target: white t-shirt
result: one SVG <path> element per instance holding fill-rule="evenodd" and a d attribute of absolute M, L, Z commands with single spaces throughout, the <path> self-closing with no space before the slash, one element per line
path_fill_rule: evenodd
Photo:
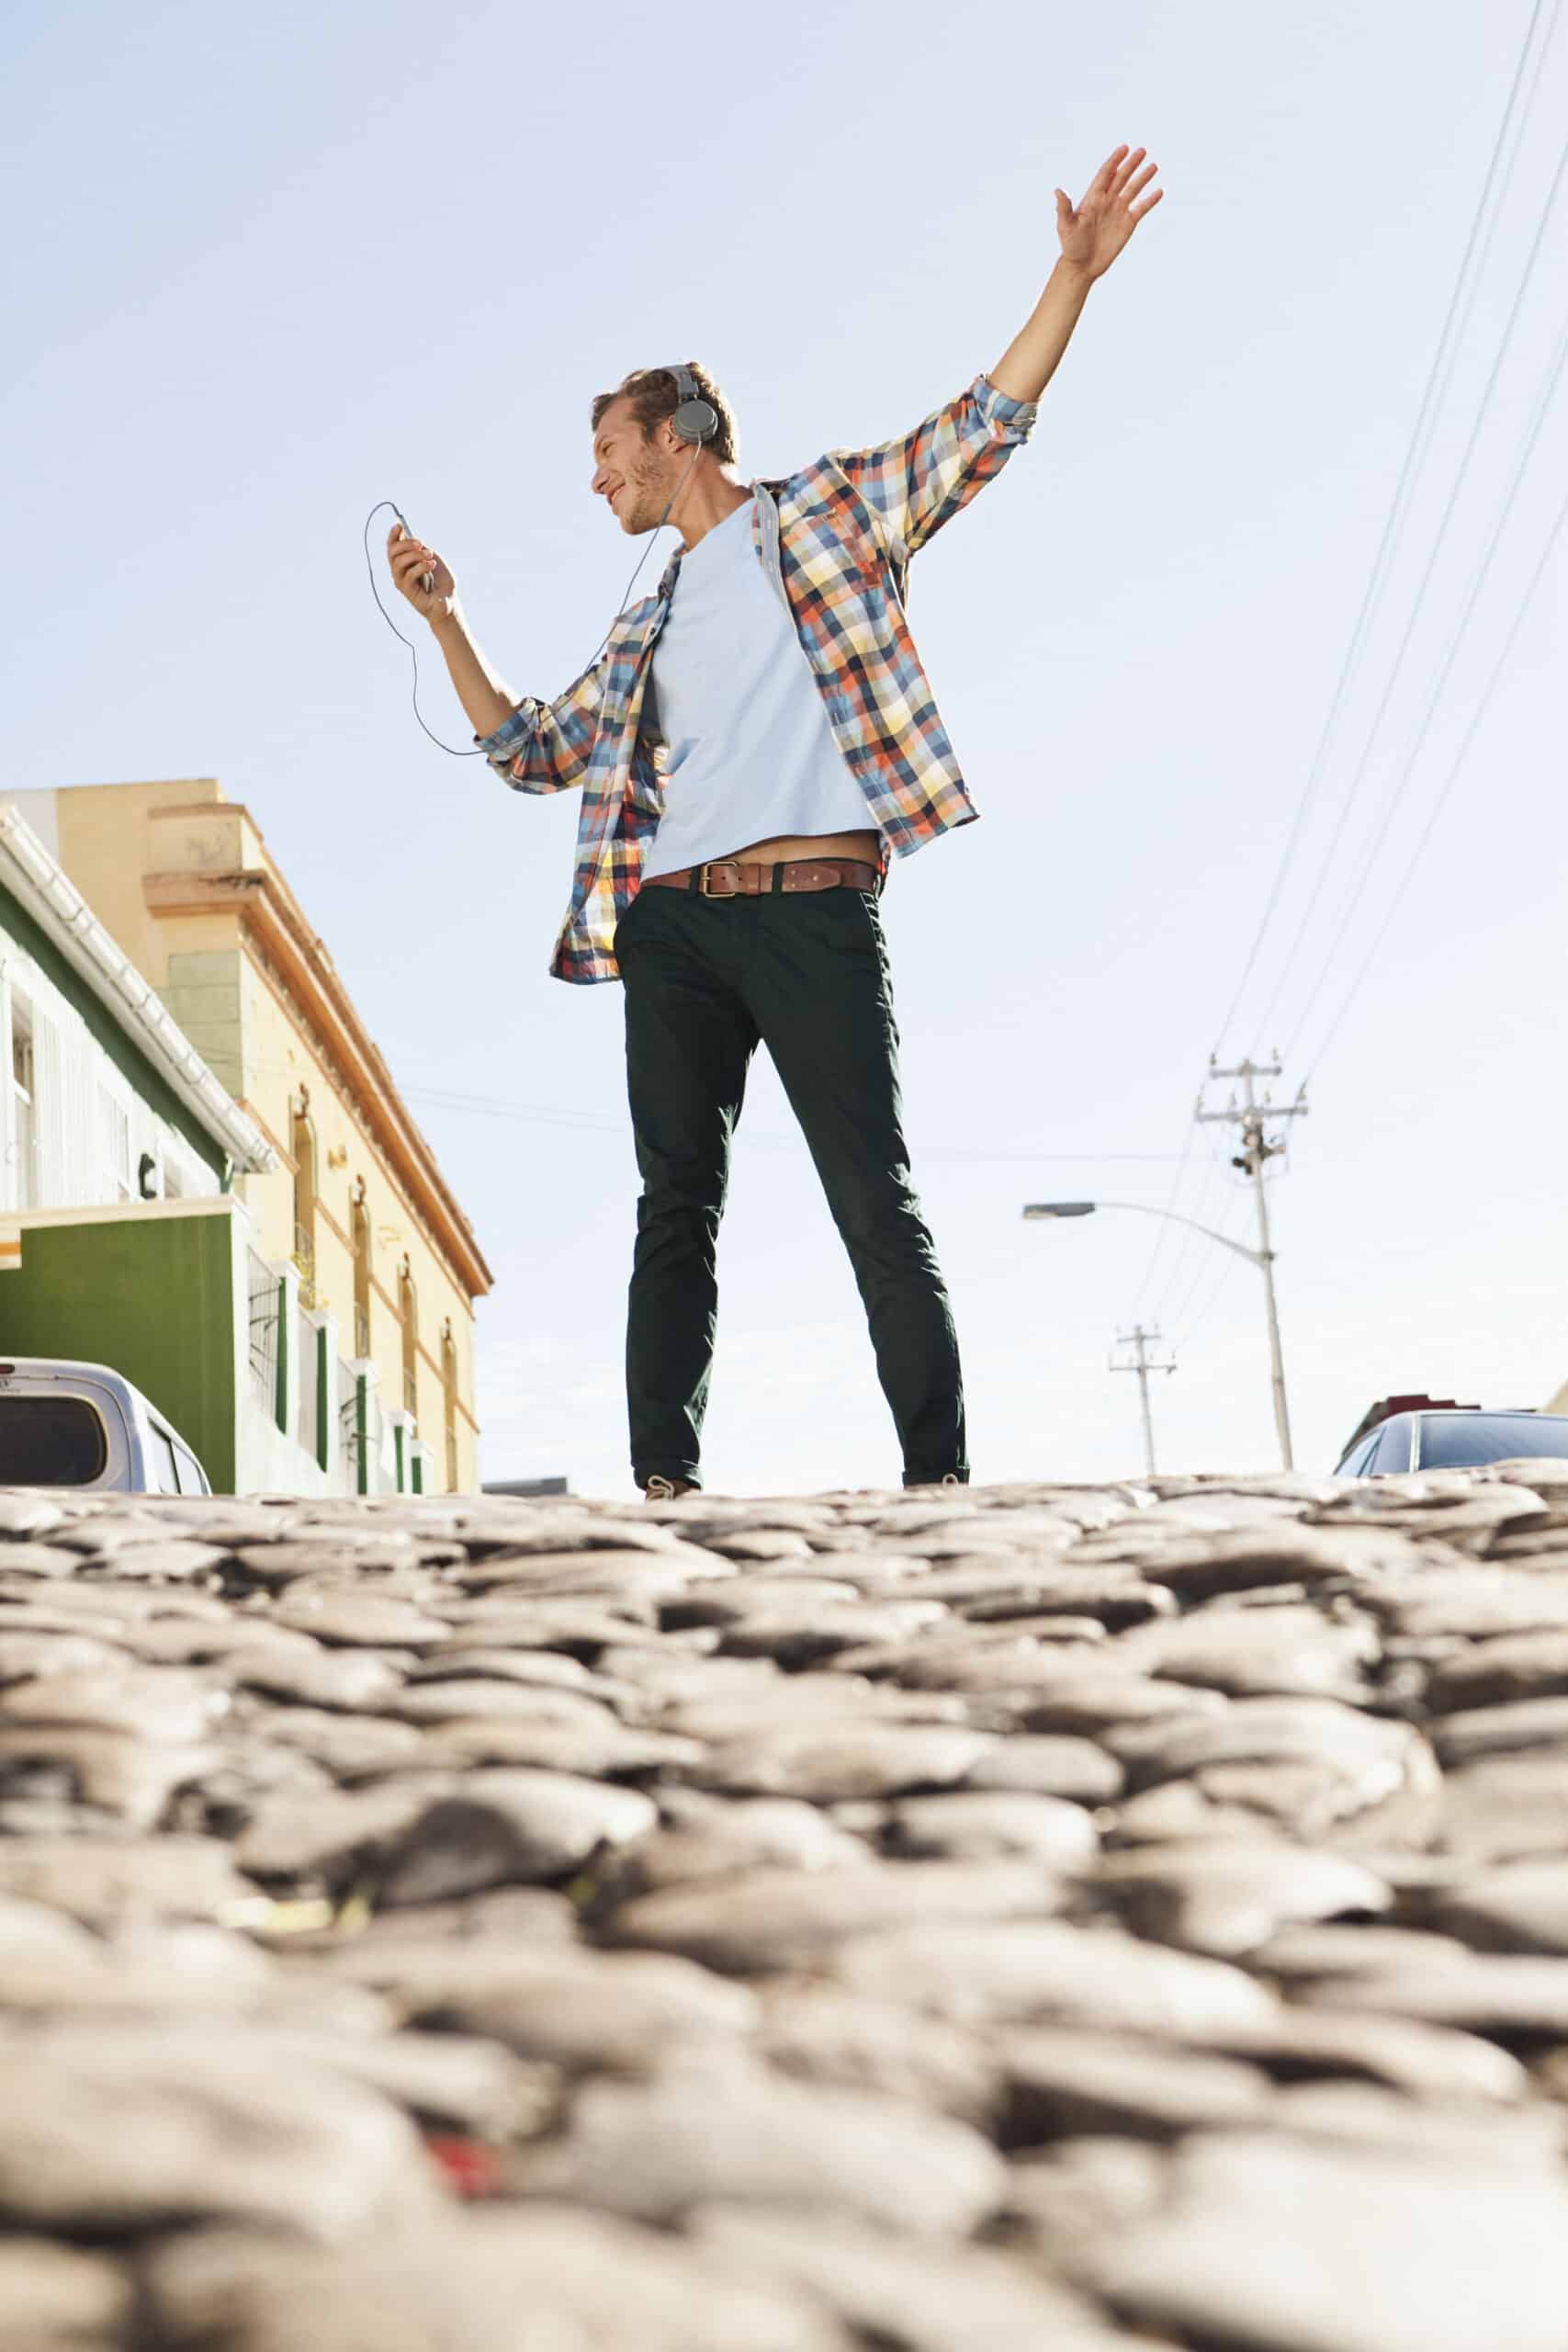
<path fill-rule="evenodd" d="M 780 593 L 766 572 L 753 543 L 754 498 L 709 530 L 682 558 L 676 589 L 652 658 L 649 719 L 667 746 L 663 813 L 644 865 L 644 877 L 701 865 L 771 837 L 827 835 L 873 827 L 875 820 L 835 742 L 814 674 Z"/>

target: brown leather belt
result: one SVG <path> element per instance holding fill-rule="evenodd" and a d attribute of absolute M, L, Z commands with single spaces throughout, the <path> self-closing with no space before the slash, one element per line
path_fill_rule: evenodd
<path fill-rule="evenodd" d="M 746 863 L 731 859 L 715 860 L 697 867 L 649 876 L 643 886 L 680 888 L 708 899 L 728 899 L 735 896 L 820 891 L 842 886 L 860 890 L 878 890 L 881 879 L 878 866 L 865 862 L 839 858 L 764 864 Z"/>

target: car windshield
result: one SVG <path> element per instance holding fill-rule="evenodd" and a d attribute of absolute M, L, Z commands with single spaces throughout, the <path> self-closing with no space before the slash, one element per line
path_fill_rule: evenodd
<path fill-rule="evenodd" d="M 0 1486 L 86 1486 L 102 1475 L 108 1458 L 104 1423 L 92 1405 L 81 1396 L 0 1395 Z"/>
<path fill-rule="evenodd" d="M 1423 1415 L 1420 1428 L 1419 1465 L 1422 1469 L 1472 1465 L 1520 1457 L 1568 1457 L 1568 1417 L 1512 1413 Z"/>

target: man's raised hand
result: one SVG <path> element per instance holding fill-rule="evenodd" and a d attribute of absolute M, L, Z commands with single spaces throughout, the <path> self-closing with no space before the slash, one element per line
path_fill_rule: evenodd
<path fill-rule="evenodd" d="M 1055 190 L 1058 234 L 1064 259 L 1093 280 L 1103 274 L 1127 244 L 1140 220 L 1161 200 L 1164 190 L 1151 187 L 1159 167 L 1145 161 L 1147 150 L 1122 145 L 1106 159 L 1077 209 L 1060 187 Z"/>
<path fill-rule="evenodd" d="M 456 601 L 456 579 L 445 562 L 424 542 L 405 534 L 401 524 L 394 524 L 388 537 L 388 555 L 394 585 L 422 616 L 433 623 L 449 617 Z M 428 591 L 422 583 L 427 576 L 432 583 Z"/>

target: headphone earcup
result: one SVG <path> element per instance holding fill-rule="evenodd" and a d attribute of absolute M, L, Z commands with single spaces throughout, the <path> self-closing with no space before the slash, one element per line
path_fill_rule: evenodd
<path fill-rule="evenodd" d="M 688 444 L 700 447 L 716 436 L 718 430 L 718 415 L 710 402 L 699 397 L 682 401 L 674 412 L 671 422 L 679 437 Z"/>

